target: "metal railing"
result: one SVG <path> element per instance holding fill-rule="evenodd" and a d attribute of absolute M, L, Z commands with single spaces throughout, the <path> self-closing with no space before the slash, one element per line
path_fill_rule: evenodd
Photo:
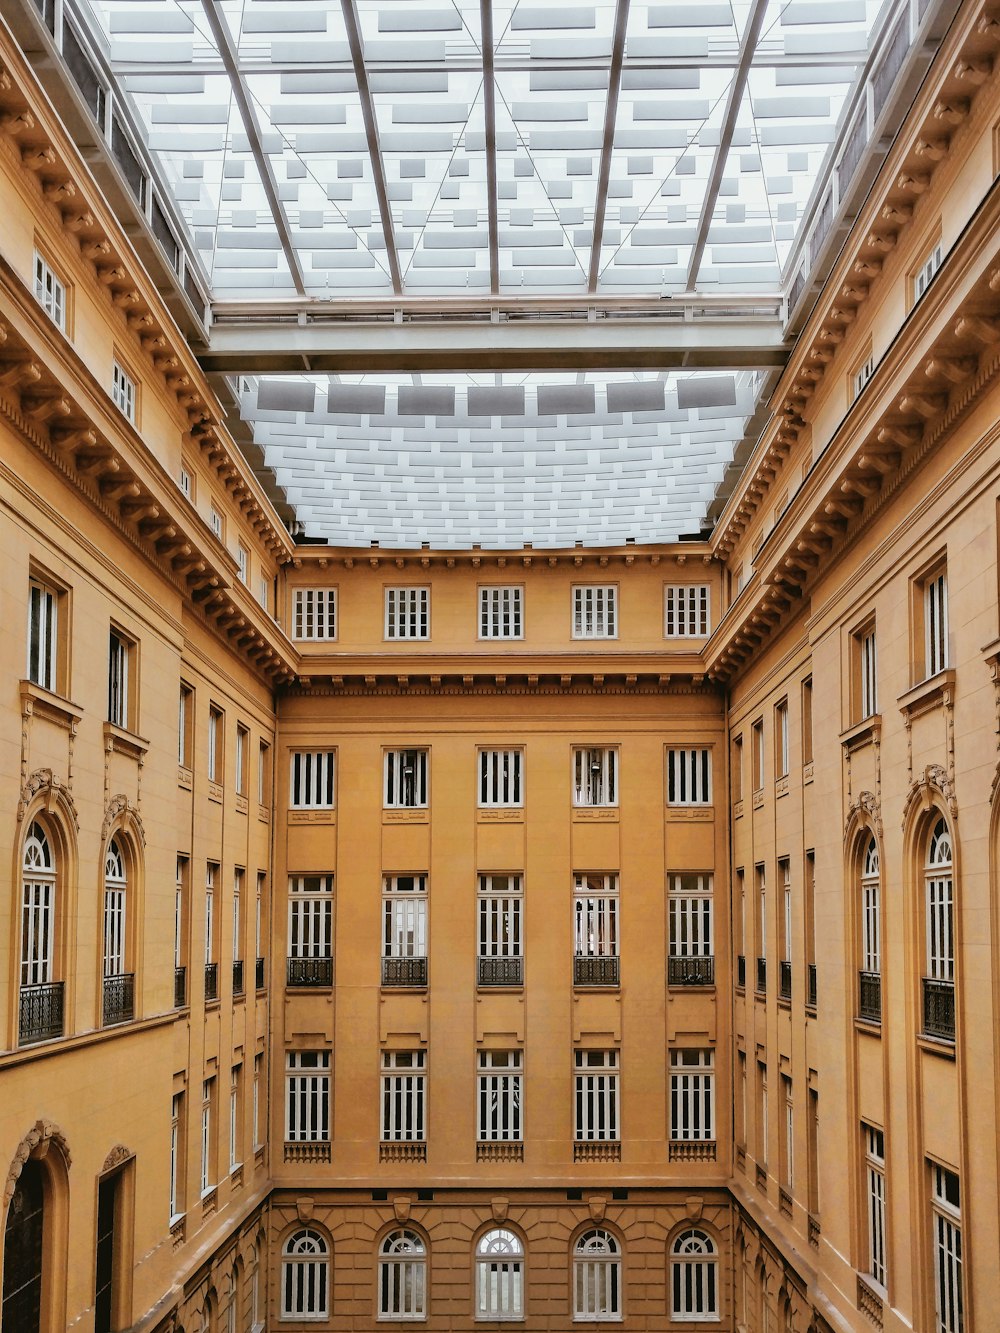
<path fill-rule="evenodd" d="M 205 1001 L 215 1001 L 218 997 L 218 963 L 205 963 L 204 976 Z"/>
<path fill-rule="evenodd" d="M 779 965 L 779 997 L 786 1000 L 791 1000 L 792 980 L 792 969 L 790 960 L 780 960 Z"/>
<path fill-rule="evenodd" d="M 315 957 L 287 957 L 287 988 L 327 987 L 332 986 L 333 959 L 329 956 L 319 956 Z"/>
<path fill-rule="evenodd" d="M 419 987 L 426 987 L 428 983 L 428 961 L 426 957 L 413 956 L 409 957 L 382 957 L 382 986 Z"/>
<path fill-rule="evenodd" d="M 807 969 L 807 1006 L 815 1010 L 817 1006 L 817 967 L 815 963 L 809 963 Z"/>
<path fill-rule="evenodd" d="M 766 983 L 767 971 L 766 958 L 762 957 L 758 957 L 756 961 L 756 991 L 760 993 L 766 993 Z"/>
<path fill-rule="evenodd" d="M 257 957 L 255 965 L 255 988 L 259 991 L 265 989 L 266 985 L 266 978 L 265 969 L 266 961 L 264 957 Z"/>
<path fill-rule="evenodd" d="M 923 982 L 923 1027 L 926 1035 L 950 1041 L 955 1040 L 955 993 L 953 981 L 933 979 L 924 977 Z"/>
<path fill-rule="evenodd" d="M 618 986 L 620 982 L 620 960 L 618 956 L 575 956 L 573 962 L 573 981 L 575 986 Z"/>
<path fill-rule="evenodd" d="M 671 955 L 668 959 L 668 984 L 672 986 L 714 986 L 714 955 Z"/>
<path fill-rule="evenodd" d="M 187 969 L 183 966 L 175 966 L 174 987 L 174 1004 L 175 1008 L 180 1008 L 186 1006 L 187 980 Z"/>
<path fill-rule="evenodd" d="M 737 972 L 736 983 L 738 987 L 745 988 L 746 982 L 746 957 L 742 954 L 737 956 Z"/>
<path fill-rule="evenodd" d="M 881 1023 L 881 977 L 879 973 L 867 971 L 859 971 L 859 1017 L 864 1021 L 876 1023 Z"/>
<path fill-rule="evenodd" d="M 64 1022 L 64 982 L 54 982 L 20 987 L 19 1008 L 19 1041 L 23 1045 L 63 1035 Z"/>
<path fill-rule="evenodd" d="M 523 986 L 523 958 L 519 956 L 488 956 L 478 958 L 478 985 L 483 987 Z"/>
<path fill-rule="evenodd" d="M 234 960 L 232 966 L 232 978 L 233 992 L 234 996 L 244 994 L 244 965 L 243 960 Z"/>
<path fill-rule="evenodd" d="M 103 977 L 103 994 L 102 1017 L 103 1025 L 108 1026 L 130 1021 L 134 1016 L 134 974 L 119 974 Z"/>

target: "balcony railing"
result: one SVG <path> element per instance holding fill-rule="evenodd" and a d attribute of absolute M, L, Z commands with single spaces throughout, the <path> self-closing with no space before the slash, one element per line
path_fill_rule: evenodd
<path fill-rule="evenodd" d="M 780 960 L 779 965 L 779 995 L 781 999 L 787 1000 L 791 1000 L 792 980 L 792 973 L 791 962 L 788 960 Z"/>
<path fill-rule="evenodd" d="M 20 987 L 19 1024 L 19 1040 L 22 1045 L 45 1040 L 63 1035 L 64 1013 L 64 982 L 55 982 Z"/>
<path fill-rule="evenodd" d="M 478 958 L 478 985 L 483 987 L 523 986 L 523 958 L 519 956 L 489 956 Z"/>
<path fill-rule="evenodd" d="M 766 958 L 762 957 L 758 957 L 756 961 L 756 991 L 759 993 L 766 993 L 766 977 L 767 973 Z"/>
<path fill-rule="evenodd" d="M 205 963 L 204 976 L 205 1001 L 215 1001 L 218 997 L 218 963 Z"/>
<path fill-rule="evenodd" d="M 809 963 L 807 969 L 807 998 L 806 1003 L 809 1008 L 815 1010 L 817 1006 L 817 967 L 815 963 Z"/>
<path fill-rule="evenodd" d="M 714 986 L 714 955 L 671 955 L 668 959 L 668 984 L 672 986 Z"/>
<path fill-rule="evenodd" d="M 244 995 L 244 962 L 241 960 L 234 960 L 232 966 L 232 976 L 233 992 L 234 996 Z"/>
<path fill-rule="evenodd" d="M 955 997 L 953 981 L 933 979 L 924 977 L 923 982 L 923 1001 L 924 1033 L 929 1036 L 950 1041 L 955 1040 Z"/>
<path fill-rule="evenodd" d="M 859 1018 L 867 1022 L 876 1023 L 881 1023 L 881 977 L 879 973 L 867 971 L 859 971 Z"/>
<path fill-rule="evenodd" d="M 333 962 L 331 956 L 319 956 L 315 957 L 287 957 L 287 988 L 331 987 L 332 983 Z"/>
<path fill-rule="evenodd" d="M 409 957 L 382 957 L 382 985 L 388 987 L 426 987 L 428 983 L 428 961 L 426 957 L 413 956 Z"/>
<path fill-rule="evenodd" d="M 738 987 L 745 988 L 746 982 L 746 957 L 741 954 L 737 956 L 737 974 L 736 983 Z"/>
<path fill-rule="evenodd" d="M 255 965 L 255 989 L 259 991 L 266 989 L 266 981 L 265 970 L 266 960 L 262 957 L 257 957 Z"/>
<path fill-rule="evenodd" d="M 574 986 L 608 986 L 615 987 L 620 984 L 620 960 L 618 956 L 574 956 L 573 976 Z"/>
<path fill-rule="evenodd" d="M 183 966 L 175 966 L 174 989 L 174 1004 L 175 1008 L 179 1008 L 184 1007 L 186 1003 L 187 981 L 187 969 Z"/>
<path fill-rule="evenodd" d="M 119 974 L 103 977 L 103 997 L 102 1018 L 104 1027 L 130 1021 L 134 1016 L 134 974 Z"/>

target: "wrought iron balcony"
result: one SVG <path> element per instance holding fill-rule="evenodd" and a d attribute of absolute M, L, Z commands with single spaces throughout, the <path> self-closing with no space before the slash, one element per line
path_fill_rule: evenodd
<path fill-rule="evenodd" d="M 779 995 L 781 999 L 787 1000 L 791 1000 L 792 980 L 792 974 L 791 961 L 782 959 L 779 963 Z"/>
<path fill-rule="evenodd" d="M 382 985 L 386 987 L 426 987 L 428 983 L 428 961 L 426 957 L 413 956 L 409 957 L 382 957 Z"/>
<path fill-rule="evenodd" d="M 756 961 L 756 991 L 762 994 L 766 993 L 766 981 L 767 971 L 766 958 L 762 957 L 758 957 Z"/>
<path fill-rule="evenodd" d="M 881 977 L 879 973 L 867 971 L 859 971 L 859 1017 L 866 1022 L 881 1023 Z"/>
<path fill-rule="evenodd" d="M 244 965 L 243 960 L 234 960 L 232 966 L 233 994 L 235 996 L 244 994 Z"/>
<path fill-rule="evenodd" d="M 955 1001 L 954 982 L 950 980 L 931 979 L 924 977 L 923 982 L 923 1022 L 924 1033 L 929 1036 L 953 1042 L 955 1038 Z"/>
<path fill-rule="evenodd" d="M 815 963 L 809 963 L 807 969 L 807 998 L 806 1003 L 809 1008 L 815 1010 L 817 1006 L 817 967 Z"/>
<path fill-rule="evenodd" d="M 64 982 L 55 982 L 20 987 L 19 1024 L 19 1040 L 22 1045 L 45 1040 L 63 1035 L 64 1017 Z"/>
<path fill-rule="evenodd" d="M 184 1007 L 186 1003 L 187 981 L 187 969 L 183 966 L 175 966 L 174 989 L 174 1007 L 179 1008 Z"/>
<path fill-rule="evenodd" d="M 287 957 L 287 985 L 288 989 L 297 988 L 328 987 L 332 985 L 333 964 L 331 956 L 320 956 L 316 957 Z"/>
<path fill-rule="evenodd" d="M 574 986 L 604 986 L 617 987 L 620 983 L 620 960 L 618 956 L 581 956 L 574 956 L 573 976 Z"/>
<path fill-rule="evenodd" d="M 741 954 L 737 956 L 737 974 L 736 983 L 738 987 L 745 988 L 746 982 L 746 957 Z"/>
<path fill-rule="evenodd" d="M 205 963 L 204 978 L 205 1001 L 215 1001 L 218 997 L 218 963 Z"/>
<path fill-rule="evenodd" d="M 134 974 L 119 974 L 103 977 L 103 996 L 102 1019 L 104 1027 L 130 1021 L 134 1016 Z"/>
<path fill-rule="evenodd" d="M 714 986 L 714 955 L 671 955 L 668 959 L 668 984 L 672 986 Z"/>
<path fill-rule="evenodd" d="M 523 958 L 519 956 L 488 956 L 478 958 L 478 985 L 483 987 L 523 986 Z"/>
<path fill-rule="evenodd" d="M 266 986 L 266 977 L 265 972 L 266 960 L 262 957 L 257 957 L 255 965 L 255 988 L 259 991 L 264 990 Z"/>

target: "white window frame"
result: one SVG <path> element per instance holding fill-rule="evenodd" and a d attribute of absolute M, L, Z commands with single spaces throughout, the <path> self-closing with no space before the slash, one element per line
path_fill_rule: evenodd
<path fill-rule="evenodd" d="M 170 1162 L 169 1175 L 169 1225 L 173 1226 L 184 1214 L 179 1210 L 181 1177 L 181 1137 L 184 1096 L 182 1092 L 172 1095 L 171 1106 Z"/>
<path fill-rule="evenodd" d="M 240 1142 L 239 1099 L 242 1065 L 232 1066 L 231 1073 L 229 1117 L 229 1168 L 230 1174 L 242 1164 L 239 1151 Z"/>
<path fill-rule="evenodd" d="M 713 876 L 708 874 L 685 873 L 670 873 L 668 877 L 669 951 L 670 957 L 708 957 L 714 955 L 713 918 Z"/>
<path fill-rule="evenodd" d="M 430 640 L 430 588 L 426 586 L 396 586 L 384 588 L 385 617 L 384 622 L 384 636 L 386 641 L 411 640 Z"/>
<path fill-rule="evenodd" d="M 481 749 L 478 753 L 478 806 L 483 809 L 522 808 L 524 804 L 524 774 L 525 766 L 524 751 L 519 748 L 509 749 Z"/>
<path fill-rule="evenodd" d="M 937 821 L 928 841 L 928 852 L 925 868 L 926 952 L 928 978 L 954 984 L 955 970 L 954 911 L 954 889 L 951 833 L 942 817 Z"/>
<path fill-rule="evenodd" d="M 867 1241 L 868 1279 L 884 1292 L 887 1288 L 886 1170 L 884 1132 L 876 1127 L 862 1123 L 865 1159 L 866 1237 Z"/>
<path fill-rule="evenodd" d="M 292 750 L 289 757 L 289 810 L 305 809 L 329 810 L 335 808 L 336 751 L 308 751 Z"/>
<path fill-rule="evenodd" d="M 592 958 L 615 957 L 619 956 L 619 887 L 617 874 L 579 873 L 574 876 L 573 919 L 574 953 L 575 958 Z"/>
<path fill-rule="evenodd" d="M 206 862 L 205 914 L 205 964 L 209 965 L 215 961 L 215 895 L 219 867 L 218 863 Z"/>
<path fill-rule="evenodd" d="M 720 1319 L 719 1260 L 718 1246 L 702 1228 L 690 1227 L 676 1237 L 670 1248 L 670 1319 L 675 1322 L 715 1321 Z"/>
<path fill-rule="evenodd" d="M 329 1245 L 316 1229 L 307 1227 L 293 1233 L 282 1247 L 280 1319 L 300 1321 L 327 1319 L 329 1315 Z"/>
<path fill-rule="evenodd" d="M 215 1187 L 211 1180 L 212 1134 L 212 1114 L 215 1077 L 203 1080 L 202 1095 L 201 1128 L 201 1154 L 200 1187 L 202 1198 Z"/>
<path fill-rule="evenodd" d="M 245 869 L 237 866 L 234 870 L 233 888 L 232 917 L 233 932 L 232 939 L 232 958 L 234 963 L 242 958 L 240 947 L 242 940 L 242 911 L 243 889 L 245 881 Z"/>
<path fill-rule="evenodd" d="M 913 298 L 915 304 L 922 298 L 940 267 L 943 261 L 943 248 L 940 238 L 930 249 L 923 262 L 916 271 L 913 278 Z"/>
<path fill-rule="evenodd" d="M 877 663 L 877 643 L 875 629 L 873 625 L 860 633 L 858 643 L 860 678 L 860 717 L 862 721 L 874 716 L 878 713 Z"/>
<path fill-rule="evenodd" d="M 427 1307 L 427 1248 L 421 1237 L 410 1229 L 397 1228 L 386 1236 L 379 1247 L 378 1268 L 378 1320 L 389 1320 L 396 1322 L 425 1320 Z"/>
<path fill-rule="evenodd" d="M 577 1049 L 574 1053 L 574 1138 L 576 1142 L 620 1142 L 619 1087 L 619 1053 L 617 1049 L 605 1050 Z"/>
<path fill-rule="evenodd" d="M 58 684 L 58 662 L 57 658 L 59 593 L 57 589 L 33 576 L 29 582 L 27 636 L 27 660 L 26 673 L 27 679 L 44 689 L 55 692 Z"/>
<path fill-rule="evenodd" d="M 852 378 L 852 401 L 857 399 L 874 373 L 874 354 L 870 351 L 867 358 L 854 372 Z"/>
<path fill-rule="evenodd" d="M 670 1141 L 715 1141 L 714 1095 L 714 1053 L 711 1049 L 695 1050 L 684 1048 L 673 1048 L 670 1052 Z"/>
<path fill-rule="evenodd" d="M 245 585 L 249 585 L 249 563 L 250 557 L 249 550 L 241 543 L 237 543 L 236 557 L 238 569 L 238 576 L 241 582 Z"/>
<path fill-rule="evenodd" d="M 54 324 L 65 333 L 67 329 L 67 289 L 65 283 L 39 252 L 35 249 L 33 257 L 34 283 L 34 293 L 37 300 Z"/>
<path fill-rule="evenodd" d="M 111 838 L 105 856 L 104 887 L 104 909 L 103 978 L 122 976 L 126 973 L 127 929 L 127 887 L 126 864 L 121 847 L 116 838 Z"/>
<path fill-rule="evenodd" d="M 522 1052 L 518 1050 L 502 1051 L 478 1051 L 477 1139 L 481 1142 L 521 1142 L 523 1138 L 523 1102 L 522 1093 L 523 1061 Z"/>
<path fill-rule="evenodd" d="M 478 958 L 522 958 L 523 942 L 523 881 L 520 875 L 481 874 L 478 878 Z"/>
<path fill-rule="evenodd" d="M 136 424 L 137 388 L 136 382 L 121 365 L 116 359 L 113 363 L 112 388 L 112 399 L 116 406 L 122 414 L 130 423 Z"/>
<path fill-rule="evenodd" d="M 292 958 L 328 958 L 332 957 L 333 877 L 328 875 L 295 875 L 288 878 L 289 901 L 288 956 Z"/>
<path fill-rule="evenodd" d="M 192 501 L 193 496 L 192 487 L 192 474 L 186 469 L 182 467 L 179 474 L 179 487 L 182 493 L 188 501 Z"/>
<path fill-rule="evenodd" d="M 775 707 L 776 755 L 778 770 L 776 774 L 777 779 L 787 777 L 789 772 L 790 750 L 788 701 L 785 699 L 778 702 Z"/>
<path fill-rule="evenodd" d="M 54 950 L 56 923 L 56 865 L 51 843 L 45 829 L 36 821 L 32 823 L 25 838 L 22 865 L 21 986 L 46 985 L 53 980 Z"/>
<path fill-rule="evenodd" d="M 573 585 L 571 592 L 572 600 L 572 639 L 614 639 L 618 637 L 618 585 L 585 584 L 587 585 Z"/>
<path fill-rule="evenodd" d="M 209 709 L 208 728 L 208 758 L 207 775 L 208 781 L 219 784 L 222 778 L 221 754 L 224 731 L 224 713 L 212 704 Z"/>
<path fill-rule="evenodd" d="M 710 805 L 712 801 L 712 749 L 707 747 L 690 747 L 680 748 L 672 747 L 667 749 L 667 802 L 668 806 L 683 807 Z"/>
<path fill-rule="evenodd" d="M 221 541 L 223 537 L 224 525 L 223 517 L 214 504 L 210 506 L 210 525 L 215 536 Z"/>
<path fill-rule="evenodd" d="M 191 745 L 189 708 L 193 708 L 194 700 L 194 691 L 182 681 L 179 690 L 178 717 L 178 762 L 181 767 L 190 768 L 191 764 L 190 743 Z"/>
<path fill-rule="evenodd" d="M 619 800 L 618 776 L 619 760 L 618 747 L 573 747 L 573 806 L 578 807 L 593 807 L 608 808 L 617 807 Z"/>
<path fill-rule="evenodd" d="M 260 1132 L 262 1122 L 260 1113 L 261 1107 L 261 1084 L 263 1072 L 264 1057 L 260 1052 L 254 1055 L 252 1099 L 252 1130 L 253 1146 L 255 1151 L 263 1145 Z"/>
<path fill-rule="evenodd" d="M 520 640 L 524 638 L 524 590 L 522 585 L 483 585 L 479 589 L 478 639 L 483 640 Z"/>
<path fill-rule="evenodd" d="M 682 638 L 707 638 L 710 632 L 710 585 L 682 584 L 678 585 L 665 585 L 664 596 L 664 637 L 669 639 Z"/>
<path fill-rule="evenodd" d="M 782 918 L 781 961 L 790 963 L 792 947 L 792 904 L 791 863 L 790 858 L 781 858 L 778 862 L 778 869 L 781 881 L 782 905 Z"/>
<path fill-rule="evenodd" d="M 425 747 L 384 751 L 384 782 L 383 787 L 384 809 L 424 809 L 428 807 L 429 787 L 429 751 Z"/>
<path fill-rule="evenodd" d="M 426 958 L 428 931 L 428 887 L 426 874 L 383 876 L 383 958 Z"/>
<path fill-rule="evenodd" d="M 923 582 L 922 599 L 924 625 L 925 675 L 928 679 L 949 666 L 949 628 L 947 570 L 941 569 Z"/>
<path fill-rule="evenodd" d="M 329 1051 L 287 1051 L 286 1061 L 285 1142 L 328 1142 L 330 1138 L 330 1098 L 331 1060 Z"/>
<path fill-rule="evenodd" d="M 238 723 L 236 729 L 235 745 L 234 782 L 234 789 L 237 794 L 246 796 L 247 758 L 249 746 L 249 731 L 247 727 Z"/>
<path fill-rule="evenodd" d="M 480 1238 L 476 1247 L 476 1319 L 490 1321 L 519 1320 L 524 1318 L 524 1247 L 519 1237 L 507 1227 L 493 1227 Z"/>
<path fill-rule="evenodd" d="M 933 1233 L 935 1287 L 935 1333 L 963 1333 L 964 1323 L 963 1251 L 960 1205 L 960 1193 L 957 1204 L 948 1194 L 958 1192 L 960 1184 L 957 1174 L 935 1163 L 931 1163 L 932 1179 L 931 1201 Z"/>
<path fill-rule="evenodd" d="M 881 974 L 880 884 L 880 857 L 875 837 L 871 836 L 863 854 L 861 880 L 861 970 L 873 974 Z"/>
<path fill-rule="evenodd" d="M 333 641 L 337 639 L 337 588 L 296 588 L 293 593 L 293 624 L 292 637 L 297 640 L 308 641 Z"/>
<path fill-rule="evenodd" d="M 590 1228 L 578 1238 L 573 1248 L 573 1320 L 588 1322 L 617 1322 L 623 1319 L 621 1245 L 610 1232 L 602 1228 Z"/>
<path fill-rule="evenodd" d="M 129 672 L 132 642 L 112 625 L 109 634 L 108 695 L 107 719 L 111 724 L 122 729 L 127 729 L 129 718 Z"/>
<path fill-rule="evenodd" d="M 426 1117 L 426 1051 L 394 1051 L 383 1052 L 381 1064 L 381 1141 L 385 1143 L 408 1142 L 425 1142 L 427 1126 Z"/>

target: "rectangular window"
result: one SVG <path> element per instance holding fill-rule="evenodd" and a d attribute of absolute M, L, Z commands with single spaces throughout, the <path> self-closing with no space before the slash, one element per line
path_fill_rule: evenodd
<path fill-rule="evenodd" d="M 268 804 L 270 797 L 270 745 L 262 740 L 259 745 L 257 775 L 257 796 L 258 804 L 264 806 Z"/>
<path fill-rule="evenodd" d="M 56 884 L 50 870 L 24 873 L 22 900 L 21 986 L 45 985 L 53 981 L 53 963 L 55 920 L 54 912 Z"/>
<path fill-rule="evenodd" d="M 114 725 L 124 729 L 129 726 L 129 671 L 132 643 L 119 632 L 112 628 L 109 635 L 108 697 L 108 721 Z"/>
<path fill-rule="evenodd" d="M 948 595 L 946 570 L 941 569 L 923 582 L 924 640 L 924 658 L 925 678 L 929 678 L 949 666 L 948 637 Z"/>
<path fill-rule="evenodd" d="M 713 1105 L 714 1083 L 714 1053 L 710 1050 L 673 1049 L 670 1053 L 670 1105 L 671 1111 L 670 1136 L 672 1140 L 715 1140 Z"/>
<path fill-rule="evenodd" d="M 758 1085 L 758 1105 L 757 1128 L 758 1132 L 757 1161 L 758 1165 L 766 1168 L 768 1156 L 768 1105 L 767 1068 L 765 1062 L 757 1061 Z"/>
<path fill-rule="evenodd" d="M 384 802 L 386 808 L 426 808 L 428 801 L 428 750 L 391 750 L 385 752 L 385 769 Z"/>
<path fill-rule="evenodd" d="M 264 922 L 263 918 L 267 879 L 266 872 L 258 870 L 256 881 L 255 908 L 255 942 L 254 957 L 263 965 L 262 948 L 264 933 Z M 263 970 L 261 966 L 261 972 L 257 982 L 257 989 L 263 989 L 264 985 Z"/>
<path fill-rule="evenodd" d="M 914 305 L 924 295 L 933 278 L 941 266 L 943 258 L 942 244 L 939 240 L 932 248 L 913 276 L 913 295 Z"/>
<path fill-rule="evenodd" d="M 238 576 L 240 580 L 244 585 L 248 585 L 249 581 L 249 552 L 247 548 L 241 544 L 238 544 L 236 554 L 238 569 Z"/>
<path fill-rule="evenodd" d="M 214 1188 L 213 1151 L 212 1127 L 215 1087 L 215 1078 L 210 1078 L 203 1081 L 203 1088 L 201 1122 L 201 1152 L 200 1189 L 203 1196 Z"/>
<path fill-rule="evenodd" d="M 747 1119 L 747 1066 L 746 1053 L 742 1051 L 737 1051 L 737 1095 L 735 1099 L 734 1110 L 735 1123 L 734 1130 L 735 1141 L 738 1147 L 745 1151 L 746 1147 Z"/>
<path fill-rule="evenodd" d="M 382 1105 L 381 1136 L 383 1142 L 411 1141 L 422 1142 L 426 1137 L 426 1053 L 422 1051 L 383 1052 L 382 1059 Z"/>
<path fill-rule="evenodd" d="M 742 735 L 733 739 L 732 745 L 731 768 L 732 798 L 734 803 L 742 801 L 743 797 L 743 765 L 744 759 Z"/>
<path fill-rule="evenodd" d="M 333 588 L 296 588 L 293 595 L 293 637 L 302 640 L 334 640 L 337 636 L 337 590 Z"/>
<path fill-rule="evenodd" d="M 572 604 L 573 608 L 572 637 L 576 639 L 617 638 L 617 587 L 613 585 L 584 585 L 572 587 Z"/>
<path fill-rule="evenodd" d="M 181 767 L 188 768 L 192 766 L 192 747 L 194 715 L 194 691 L 188 686 L 181 682 L 179 693 L 178 724 L 178 762 Z"/>
<path fill-rule="evenodd" d="M 29 584 L 27 650 L 27 679 L 45 689 L 54 692 L 58 689 L 57 668 L 57 638 L 59 593 L 54 588 L 32 578 Z"/>
<path fill-rule="evenodd" d="M 423 875 L 396 875 L 383 878 L 383 957 L 395 959 L 427 957 L 427 877 Z"/>
<path fill-rule="evenodd" d="M 506 750 L 480 750 L 479 755 L 479 807 L 484 808 L 520 808 L 523 804 L 523 782 L 524 755 L 521 749 Z"/>
<path fill-rule="evenodd" d="M 687 958 L 694 957 L 708 957 L 713 955 L 712 916 L 712 875 L 692 874 L 669 874 L 669 952 L 671 957 Z"/>
<path fill-rule="evenodd" d="M 174 963 L 175 969 L 183 968 L 185 961 L 184 934 L 184 923 L 187 916 L 186 905 L 189 865 L 187 857 L 178 855 L 176 859 L 174 930 Z"/>
<path fill-rule="evenodd" d="M 764 745 L 763 720 L 758 720 L 753 724 L 752 736 L 754 791 L 762 791 L 764 786 Z"/>
<path fill-rule="evenodd" d="M 522 1056 L 520 1051 L 479 1051 L 478 1056 L 478 1140 L 486 1142 L 520 1142 L 522 1138 Z"/>
<path fill-rule="evenodd" d="M 483 587 L 479 588 L 479 638 L 484 639 L 523 639 L 523 589 L 519 585 Z"/>
<path fill-rule="evenodd" d="M 332 949 L 333 876 L 300 875 L 289 878 L 289 930 L 288 941 L 289 957 L 295 959 L 318 958 L 330 958 Z"/>
<path fill-rule="evenodd" d="M 237 725 L 236 732 L 235 759 L 235 791 L 241 795 L 246 795 L 247 763 L 249 744 L 249 731 L 241 725 Z"/>
<path fill-rule="evenodd" d="M 222 515 L 213 504 L 210 507 L 210 525 L 216 537 L 222 540 L 224 528 Z"/>
<path fill-rule="evenodd" d="M 289 808 L 294 809 L 333 809 L 335 801 L 335 751 L 314 752 L 293 751 L 290 756 L 290 787 Z"/>
<path fill-rule="evenodd" d="M 182 493 L 189 501 L 193 501 L 193 482 L 191 473 L 186 468 L 181 468 L 179 475 L 179 485 Z"/>
<path fill-rule="evenodd" d="M 215 898 L 219 867 L 216 863 L 208 862 L 206 866 L 205 913 L 205 961 L 206 965 L 213 963 L 216 957 L 215 946 Z"/>
<path fill-rule="evenodd" d="M 262 1146 L 263 1138 L 261 1133 L 263 1122 L 261 1115 L 261 1109 L 264 1099 L 263 1079 L 264 1075 L 264 1058 L 261 1053 L 254 1056 L 254 1067 L 252 1097 L 252 1125 L 253 1145 L 255 1150 Z"/>
<path fill-rule="evenodd" d="M 574 878 L 574 953 L 577 958 L 617 957 L 619 948 L 618 929 L 618 876 L 613 874 L 577 874 Z"/>
<path fill-rule="evenodd" d="M 241 1139 L 240 1128 L 240 1092 L 242 1077 L 242 1065 L 232 1066 L 231 1075 L 229 1111 L 229 1168 L 230 1172 L 234 1171 L 241 1163 L 242 1156 L 240 1148 Z"/>
<path fill-rule="evenodd" d="M 575 1050 L 574 1055 L 575 1073 L 574 1077 L 575 1099 L 574 1136 L 577 1142 L 596 1141 L 618 1141 L 620 1137 L 619 1124 L 618 1091 L 619 1052 L 615 1050 Z"/>
<path fill-rule="evenodd" d="M 669 749 L 667 753 L 667 804 L 683 806 L 710 804 L 712 799 L 711 770 L 711 751 L 705 747 L 685 749 Z"/>
<path fill-rule="evenodd" d="M 786 858 L 778 861 L 778 873 L 782 894 L 781 941 L 781 959 L 786 962 L 790 962 L 792 946 L 792 897 L 790 860 Z"/>
<path fill-rule="evenodd" d="M 665 590 L 665 623 L 664 634 L 666 638 L 707 637 L 710 631 L 710 585 L 668 585 Z"/>
<path fill-rule="evenodd" d="M 478 955 L 480 959 L 509 959 L 520 958 L 522 954 L 522 880 L 520 875 L 479 875 L 478 918 Z"/>
<path fill-rule="evenodd" d="M 39 253 L 34 251 L 34 290 L 36 298 L 55 325 L 64 332 L 66 331 L 67 311 L 66 288 L 64 283 Z"/>
<path fill-rule="evenodd" d="M 269 605 L 269 579 L 263 574 L 259 576 L 257 598 L 264 611 L 268 611 Z"/>
<path fill-rule="evenodd" d="M 874 371 L 874 355 L 870 352 L 867 357 L 854 371 L 851 378 L 852 394 L 852 401 L 857 399 L 872 376 Z"/>
<path fill-rule="evenodd" d="M 775 778 L 787 777 L 789 770 L 789 721 L 787 700 L 783 700 L 775 706 Z"/>
<path fill-rule="evenodd" d="M 579 807 L 613 807 L 618 805 L 618 750 L 614 748 L 575 748 L 573 752 L 573 805 Z"/>
<path fill-rule="evenodd" d="M 878 714 L 877 673 L 877 650 L 875 628 L 871 625 L 860 632 L 856 637 L 859 674 L 860 720 L 864 720 Z"/>
<path fill-rule="evenodd" d="M 112 395 L 113 401 L 120 411 L 131 423 L 135 424 L 136 418 L 136 400 L 137 394 L 136 383 L 116 360 L 113 364 Z"/>
<path fill-rule="evenodd" d="M 234 871 L 232 937 L 232 957 L 234 962 L 239 960 L 243 957 L 242 944 L 242 913 L 243 891 L 245 879 L 245 870 L 237 867 Z"/>
<path fill-rule="evenodd" d="M 285 1137 L 287 1142 L 327 1142 L 330 1138 L 330 1053 L 323 1052 L 291 1051 L 287 1053 L 286 1072 L 286 1120 Z"/>
<path fill-rule="evenodd" d="M 766 960 L 767 950 L 767 934 L 766 930 L 767 920 L 766 879 L 764 864 L 758 864 L 755 868 L 756 883 L 758 900 L 758 957 L 762 960 Z"/>
<path fill-rule="evenodd" d="M 808 677 L 802 683 L 801 697 L 802 711 L 801 719 L 802 737 L 802 760 L 804 766 L 813 763 L 812 697 L 813 693 L 812 678 Z"/>
<path fill-rule="evenodd" d="M 783 1130 L 781 1143 L 780 1180 L 784 1189 L 790 1193 L 794 1184 L 794 1111 L 792 1093 L 792 1079 L 786 1075 L 781 1075 Z"/>
<path fill-rule="evenodd" d="M 219 784 L 222 782 L 223 759 L 223 713 L 213 705 L 209 708 L 208 731 L 208 759 L 207 776 L 209 781 Z"/>
<path fill-rule="evenodd" d="M 426 587 L 396 587 L 385 589 L 385 639 L 390 640 L 409 639 L 424 640 L 429 639 L 430 589 Z"/>
<path fill-rule="evenodd" d="M 173 1094 L 171 1105 L 170 1161 L 169 1192 L 169 1222 L 172 1226 L 182 1214 L 183 1210 L 181 1190 L 183 1183 L 183 1162 L 182 1141 L 184 1112 L 183 1108 L 184 1098 L 183 1093 Z"/>
<path fill-rule="evenodd" d="M 867 1273 L 875 1284 L 885 1289 L 887 1285 L 886 1198 L 884 1131 L 863 1123 L 862 1127 L 865 1155 L 865 1173 L 868 1255 Z"/>
<path fill-rule="evenodd" d="M 935 1333 L 964 1333 L 964 1299 L 962 1269 L 962 1241 L 960 1219 L 960 1183 L 956 1174 L 936 1164 L 932 1164 L 932 1206 L 935 1284 Z"/>

